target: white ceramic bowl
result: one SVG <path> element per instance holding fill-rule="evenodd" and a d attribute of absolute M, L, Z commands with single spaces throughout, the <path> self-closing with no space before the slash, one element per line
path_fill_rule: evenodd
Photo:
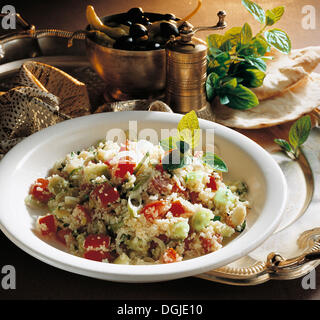
<path fill-rule="evenodd" d="M 101 263 L 74 256 L 63 251 L 63 249 L 54 243 L 49 243 L 38 237 L 34 231 L 34 225 L 37 212 L 29 209 L 25 205 L 24 200 L 28 193 L 30 184 L 39 177 L 45 177 L 55 161 L 63 157 L 69 152 L 90 146 L 99 139 L 104 138 L 107 130 L 111 128 L 119 128 L 128 129 L 128 120 L 138 120 L 138 131 L 147 128 L 153 128 L 157 130 L 164 128 L 176 128 L 182 115 L 155 112 L 136 111 L 131 112 L 106 113 L 87 116 L 66 121 L 38 132 L 27 138 L 12 149 L 0 162 L 0 226 L 5 235 L 20 248 L 38 259 L 56 267 L 72 272 L 96 278 L 114 281 L 127 282 L 155 282 L 185 277 L 199 274 L 228 264 L 244 256 L 257 247 L 275 231 L 283 212 L 286 198 L 286 184 L 282 171 L 274 160 L 265 150 L 248 138 L 230 129 L 208 121 L 199 120 L 201 129 L 214 129 L 215 141 L 220 154 L 229 167 L 229 178 L 243 180 L 249 185 L 249 198 L 252 208 L 248 216 L 247 228 L 238 237 L 216 252 L 186 261 L 169 264 L 132 266 Z"/>

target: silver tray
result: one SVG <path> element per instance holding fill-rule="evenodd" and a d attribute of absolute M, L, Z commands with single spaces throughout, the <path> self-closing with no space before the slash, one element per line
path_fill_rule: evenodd
<path fill-rule="evenodd" d="M 284 173 L 288 184 L 288 198 L 285 212 L 278 228 L 274 234 L 258 248 L 246 256 L 226 266 L 197 276 L 211 281 L 235 285 L 256 285 L 272 279 L 292 279 L 304 276 L 318 266 L 320 262 L 320 166 L 320 129 L 316 126 L 302 149 L 302 153 L 298 161 L 291 160 L 281 152 L 272 152 L 272 156 L 277 161 Z M 0 59 L 0 91 L 5 91 L 13 87 L 16 74 L 23 63 L 28 60 L 33 60 L 49 64 L 63 70 L 86 84 L 93 109 L 99 111 L 103 105 L 103 111 L 107 109 L 112 110 L 112 102 L 106 103 L 105 99 L 106 93 L 106 88 L 103 82 L 91 68 L 84 54 L 83 47 L 79 38 L 78 51 L 67 52 L 67 39 L 70 33 L 54 30 L 39 31 L 39 37 L 41 41 L 41 46 L 46 48 L 45 52 L 51 52 L 47 55 L 40 55 L 41 49 L 34 58 L 26 50 L 25 55 L 11 61 L 5 53 L 6 59 Z M 267 149 L 263 141 L 270 141 L 270 135 L 277 136 L 281 130 L 281 126 L 269 129 L 260 129 L 258 135 L 260 144 Z M 125 109 L 144 108 L 147 104 L 143 101 L 129 101 L 119 103 Z M 17 36 L 13 38 L 0 38 L 0 47 L 5 45 L 12 50 L 12 44 L 18 51 Z M 252 138 L 253 131 L 243 133 Z"/>

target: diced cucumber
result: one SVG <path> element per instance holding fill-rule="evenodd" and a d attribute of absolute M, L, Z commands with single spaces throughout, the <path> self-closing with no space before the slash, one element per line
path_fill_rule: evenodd
<path fill-rule="evenodd" d="M 179 221 L 172 225 L 170 229 L 170 237 L 173 239 L 180 240 L 184 240 L 188 235 L 190 229 L 189 224 L 185 221 Z"/>
<path fill-rule="evenodd" d="M 85 181 L 89 182 L 92 180 L 93 180 L 98 177 L 104 175 L 102 176 L 108 177 L 109 175 L 109 170 L 106 164 L 102 163 L 93 164 L 93 163 L 84 168 L 83 171 Z"/>
<path fill-rule="evenodd" d="M 144 240 L 137 237 L 135 237 L 131 239 L 126 241 L 125 242 L 129 248 L 130 249 L 136 252 L 138 252 L 142 254 L 142 255 L 147 254 L 148 248 L 147 242 Z"/>
<path fill-rule="evenodd" d="M 192 216 L 191 221 L 191 225 L 193 229 L 197 232 L 198 232 L 202 230 L 209 225 L 210 221 L 210 220 L 214 218 L 214 216 L 213 212 L 207 209 L 201 209 L 198 211 Z"/>
<path fill-rule="evenodd" d="M 214 203 L 217 208 L 226 208 L 228 205 L 228 203 L 234 203 L 236 200 L 236 198 L 234 194 L 227 188 L 220 187 L 215 194 L 214 199 Z"/>
<path fill-rule="evenodd" d="M 204 174 L 204 172 L 200 171 L 195 171 L 191 172 L 188 172 L 185 178 L 185 181 L 188 183 L 189 182 L 202 181 Z"/>

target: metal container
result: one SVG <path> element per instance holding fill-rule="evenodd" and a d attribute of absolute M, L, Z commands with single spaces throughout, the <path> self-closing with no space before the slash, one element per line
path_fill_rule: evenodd
<path fill-rule="evenodd" d="M 112 96 L 115 100 L 127 100 L 139 98 L 148 98 L 160 96 L 164 92 L 166 75 L 165 70 L 165 50 L 139 51 L 132 51 L 110 48 L 102 46 L 87 38 L 86 39 L 86 46 L 88 58 L 93 68 L 97 73 L 106 83 L 108 94 Z"/>
<path fill-rule="evenodd" d="M 207 47 L 205 42 L 197 38 L 193 37 L 188 41 L 184 41 L 183 36 L 179 40 L 169 41 L 166 50 L 166 102 L 174 111 L 183 113 L 188 112 L 191 110 L 198 110 L 205 106 L 207 102 L 206 99 L 205 88 L 207 61 L 206 63 Z"/>
<path fill-rule="evenodd" d="M 207 75 L 206 71 L 207 67 L 207 47 L 206 42 L 193 36 L 197 31 L 206 30 L 218 30 L 226 27 L 224 20 L 226 15 L 223 10 L 218 13 L 219 20 L 216 26 L 208 27 L 200 27 L 194 28 L 191 24 L 186 21 L 180 26 L 180 36 L 169 41 L 166 46 L 166 85 L 165 102 L 171 107 L 174 112 L 186 113 L 192 110 L 198 110 L 204 108 L 207 104 L 205 88 L 206 79 Z"/>
<path fill-rule="evenodd" d="M 166 66 L 165 49 L 142 51 L 121 50 L 102 46 L 87 38 L 86 39 L 87 56 L 93 68 L 105 82 L 107 86 L 108 93 L 114 100 L 125 100 L 147 98 L 156 98 L 164 94 L 166 77 Z M 108 16 L 101 19 L 104 23 L 113 18 L 122 16 L 119 13 L 118 15 Z M 162 14 L 152 13 L 144 13 L 149 17 L 155 19 Z"/>

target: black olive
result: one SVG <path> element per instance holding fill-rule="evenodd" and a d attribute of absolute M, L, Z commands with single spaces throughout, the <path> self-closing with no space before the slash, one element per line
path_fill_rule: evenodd
<path fill-rule="evenodd" d="M 168 20 L 166 21 L 172 20 L 176 20 L 176 16 L 175 15 L 170 13 L 171 14 L 167 14 L 163 15 L 163 20 Z"/>
<path fill-rule="evenodd" d="M 131 37 L 135 39 L 140 38 L 147 35 L 148 34 L 148 30 L 147 29 L 144 25 L 136 23 L 137 24 L 134 24 L 130 27 L 129 34 Z"/>
<path fill-rule="evenodd" d="M 119 38 L 114 42 L 113 48 L 125 50 L 132 50 L 133 48 L 133 38 L 129 36 L 123 36 Z"/>
<path fill-rule="evenodd" d="M 167 22 L 162 22 L 160 25 L 160 31 L 161 35 L 167 38 L 168 38 L 172 35 L 177 36 L 179 36 L 179 31 L 177 27 L 173 23 Z"/>
<path fill-rule="evenodd" d="M 144 16 L 139 20 L 139 24 L 140 23 L 146 26 L 151 25 L 151 23 L 149 19 L 150 18 L 148 18 L 145 16 Z"/>
<path fill-rule="evenodd" d="M 150 42 L 148 42 L 147 49 L 148 50 L 157 50 L 161 48 L 161 47 L 160 43 L 152 41 Z"/>
<path fill-rule="evenodd" d="M 138 7 L 136 8 L 131 8 L 127 13 L 128 20 L 132 21 L 133 22 L 139 21 L 142 17 L 143 17 L 144 13 L 142 9 L 143 8 Z"/>
<path fill-rule="evenodd" d="M 149 41 L 147 36 L 143 36 L 139 38 L 135 38 L 133 39 L 134 45 L 134 49 L 132 50 L 141 51 L 148 50 L 147 46 L 148 46 Z"/>
<path fill-rule="evenodd" d="M 124 20 L 126 21 L 122 21 L 124 22 L 120 24 L 122 24 L 130 27 L 133 23 L 129 20 Z"/>

